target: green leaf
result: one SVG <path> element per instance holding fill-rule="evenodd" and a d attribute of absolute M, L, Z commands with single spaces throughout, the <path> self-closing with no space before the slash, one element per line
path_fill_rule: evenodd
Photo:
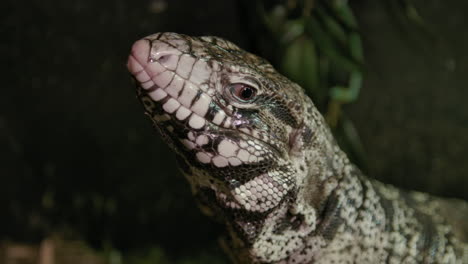
<path fill-rule="evenodd" d="M 315 97 L 324 97 L 320 94 L 319 85 L 318 66 L 316 50 L 314 42 L 309 38 L 305 36 L 301 36 L 285 47 L 281 63 L 281 67 L 283 71 L 287 76 L 300 85 L 308 92 Z"/>
<path fill-rule="evenodd" d="M 338 41 L 343 45 L 347 45 L 347 34 L 345 30 L 335 18 L 329 15 L 319 6 L 315 9 L 317 15 L 323 23 L 325 28 L 324 31 L 329 33 L 332 37 Z"/>
<path fill-rule="evenodd" d="M 334 0 L 330 2 L 326 1 L 325 2 L 325 3 L 329 3 L 331 2 L 331 8 L 333 9 L 333 13 L 341 22 L 345 24 L 349 27 L 355 30 L 358 28 L 357 22 L 351 9 L 348 4 L 348 1 L 342 0 Z"/>
<path fill-rule="evenodd" d="M 323 54 L 327 56 L 338 65 L 344 69 L 348 71 L 361 71 L 361 65 L 347 56 L 346 55 L 346 51 L 343 51 L 330 36 L 321 26 L 314 18 L 306 19 L 305 27 L 305 31 L 309 36 L 313 37 L 318 48 Z"/>
<path fill-rule="evenodd" d="M 354 60 L 358 61 L 359 63 L 363 63 L 364 57 L 363 53 L 363 49 L 361 39 L 359 34 L 354 32 L 351 32 L 349 36 L 349 41 L 351 56 L 352 56 Z"/>
<path fill-rule="evenodd" d="M 282 44 L 288 44 L 301 36 L 304 32 L 304 24 L 303 19 L 295 19 L 297 20 L 288 21 L 284 26 L 284 31 L 282 35 L 280 40 Z"/>
<path fill-rule="evenodd" d="M 332 100 L 337 101 L 343 103 L 348 103 L 354 101 L 355 101 L 359 94 L 362 84 L 362 73 L 358 71 L 355 71 L 351 73 L 349 81 L 349 86 L 347 87 L 337 86 L 333 87 L 330 91 L 330 96 Z"/>

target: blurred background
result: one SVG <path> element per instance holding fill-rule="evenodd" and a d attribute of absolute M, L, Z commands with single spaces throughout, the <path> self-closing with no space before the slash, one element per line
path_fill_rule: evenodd
<path fill-rule="evenodd" d="M 173 156 L 152 128 L 135 96 L 134 85 L 125 65 L 131 45 L 137 39 L 156 32 L 171 31 L 193 35 L 216 35 L 230 40 L 247 50 L 267 58 L 280 71 L 303 86 L 325 116 L 341 145 L 356 164 L 370 176 L 406 189 L 415 189 L 437 195 L 468 200 L 468 65 L 467 2 L 454 0 L 314 0 L 257 1 L 239 0 L 214 1 L 152 0 L 125 1 L 57 0 L 5 1 L 1 2 L 0 31 L 1 90 L 0 103 L 0 264 L 76 264 L 223 263 L 227 261 L 216 243 L 223 229 L 199 212 L 185 180 L 179 173 Z"/>

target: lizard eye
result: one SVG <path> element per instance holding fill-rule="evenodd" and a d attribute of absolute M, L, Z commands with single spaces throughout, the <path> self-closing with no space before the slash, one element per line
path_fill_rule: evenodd
<path fill-rule="evenodd" d="M 255 98 L 257 91 L 255 88 L 246 84 L 240 83 L 234 83 L 229 86 L 230 93 L 234 96 L 233 97 L 241 102 L 245 103 L 252 102 Z"/>

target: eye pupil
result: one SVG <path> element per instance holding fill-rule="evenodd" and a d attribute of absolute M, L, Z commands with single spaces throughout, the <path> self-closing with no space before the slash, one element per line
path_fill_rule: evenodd
<path fill-rule="evenodd" d="M 253 95 L 253 89 L 249 87 L 245 87 L 241 90 L 240 97 L 245 100 L 246 100 L 250 99 Z"/>

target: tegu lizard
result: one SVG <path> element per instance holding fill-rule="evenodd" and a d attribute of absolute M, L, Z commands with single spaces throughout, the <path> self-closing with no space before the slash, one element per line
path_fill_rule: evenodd
<path fill-rule="evenodd" d="M 202 211 L 225 224 L 228 235 L 223 244 L 233 262 L 238 263 L 468 263 L 468 205 L 462 201 L 438 198 L 417 192 L 403 191 L 364 176 L 339 148 L 322 116 L 302 88 L 279 73 L 265 60 L 241 49 L 233 43 L 217 37 L 194 37 L 173 33 L 157 33 L 137 41 L 132 47 L 127 66 L 137 83 L 137 94 L 147 114 L 164 140 L 176 154 L 181 170 L 188 181 Z"/>

